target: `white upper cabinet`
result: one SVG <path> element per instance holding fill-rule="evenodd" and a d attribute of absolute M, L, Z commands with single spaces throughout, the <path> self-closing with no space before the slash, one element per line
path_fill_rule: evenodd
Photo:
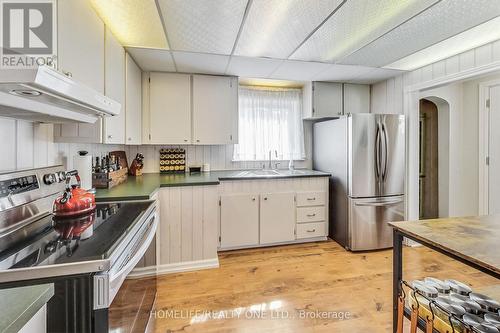
<path fill-rule="evenodd" d="M 370 113 L 370 86 L 362 84 L 344 84 L 344 113 Z"/>
<path fill-rule="evenodd" d="M 58 70 L 101 93 L 105 93 L 104 85 L 105 63 L 104 57 L 105 49 L 105 41 L 104 24 L 92 8 L 90 2 L 86 0 L 57 1 L 58 39 L 57 66 Z M 102 120 L 98 119 L 94 124 L 66 124 L 54 126 L 54 138 L 55 142 L 102 143 Z"/>
<path fill-rule="evenodd" d="M 92 7 L 90 1 L 86 0 L 64 0 L 57 2 L 58 36 L 58 43 L 57 65 L 59 70 L 72 76 L 73 79 L 86 85 L 104 94 L 104 55 L 105 49 L 104 24 L 98 16 Z"/>
<path fill-rule="evenodd" d="M 193 75 L 193 89 L 192 93 L 193 99 L 193 143 L 198 144 L 227 144 L 236 143 L 237 137 L 237 128 L 238 106 L 238 79 L 234 77 L 199 75 Z"/>
<path fill-rule="evenodd" d="M 186 144 L 191 143 L 191 77 L 187 74 L 180 74 L 151 72 L 149 79 L 149 125 L 147 129 L 149 134 L 149 143 L 154 144 Z"/>
<path fill-rule="evenodd" d="M 370 85 L 346 84 L 330 82 L 308 82 L 303 88 L 303 115 L 304 119 L 314 119 L 336 117 L 349 113 L 356 113 L 369 112 L 370 96 Z"/>
<path fill-rule="evenodd" d="M 124 49 L 113 35 L 109 29 L 106 29 L 105 42 L 105 95 L 120 103 L 122 107 L 119 115 L 111 117 L 103 117 L 103 142 L 110 144 L 125 144 L 125 115 L 126 111 L 125 106 L 125 53 Z"/>
<path fill-rule="evenodd" d="M 125 144 L 138 145 L 142 143 L 142 80 L 141 76 L 142 74 L 141 70 L 127 52 L 125 58 L 126 77 L 125 80 L 126 93 L 125 110 Z"/>

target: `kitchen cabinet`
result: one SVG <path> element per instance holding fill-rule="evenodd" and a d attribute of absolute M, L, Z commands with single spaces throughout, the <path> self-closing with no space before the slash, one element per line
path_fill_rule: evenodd
<path fill-rule="evenodd" d="M 247 194 L 238 194 L 222 195 L 220 199 L 220 248 L 243 247 L 257 245 L 259 244 L 259 195 L 254 193 Z"/>
<path fill-rule="evenodd" d="M 125 144 L 125 120 L 126 116 L 125 103 L 125 51 L 118 41 L 107 27 L 105 38 L 105 95 L 120 103 L 122 107 L 120 114 L 116 116 L 103 118 L 103 143 L 112 144 Z"/>
<path fill-rule="evenodd" d="M 332 82 L 307 82 L 303 88 L 303 119 L 316 119 L 337 117 L 349 113 L 370 113 L 370 85 L 336 83 Z"/>
<path fill-rule="evenodd" d="M 238 81 L 237 77 L 216 76 L 202 75 L 193 75 L 192 94 L 193 98 L 192 102 L 193 106 L 193 143 L 198 144 L 229 144 L 236 143 L 237 138 L 238 96 Z"/>
<path fill-rule="evenodd" d="M 370 86 L 361 84 L 344 84 L 344 98 L 343 96 L 344 104 L 344 113 L 370 113 Z"/>
<path fill-rule="evenodd" d="M 72 76 L 73 79 L 82 83 L 92 88 L 101 93 L 104 93 L 104 69 L 105 39 L 104 24 L 92 7 L 90 1 L 86 0 L 74 0 L 68 1 L 57 1 L 57 18 L 58 22 L 57 43 L 57 66 L 60 71 Z"/>
<path fill-rule="evenodd" d="M 265 193 L 260 195 L 260 244 L 269 244 L 281 242 L 293 241 L 295 238 L 295 193 L 291 192 L 286 193 Z"/>
<path fill-rule="evenodd" d="M 125 54 L 125 89 L 126 93 L 125 98 L 125 105 L 124 109 L 125 113 L 125 144 L 136 145 L 140 145 L 142 142 L 142 85 L 141 70 L 128 53 Z"/>
<path fill-rule="evenodd" d="M 186 144 L 191 143 L 191 76 L 187 74 L 180 74 L 151 72 L 149 76 L 149 122 L 145 129 L 149 134 L 149 143 L 154 144 Z"/>

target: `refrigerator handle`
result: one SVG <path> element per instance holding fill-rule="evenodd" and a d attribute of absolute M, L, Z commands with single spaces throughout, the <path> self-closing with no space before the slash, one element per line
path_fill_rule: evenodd
<path fill-rule="evenodd" d="M 377 123 L 377 127 L 375 139 L 375 168 L 377 180 L 380 182 L 381 170 L 381 142 L 381 132 L 380 125 L 381 124 Z"/>
<path fill-rule="evenodd" d="M 374 202 L 357 202 L 356 201 L 355 206 L 373 206 L 378 207 L 395 205 L 403 202 L 405 200 L 403 199 L 399 199 L 390 201 Z"/>
<path fill-rule="evenodd" d="M 383 147 L 384 159 L 384 164 L 382 174 L 382 178 L 384 183 L 387 177 L 388 157 L 389 153 L 388 148 L 389 150 L 388 143 L 389 140 L 385 122 L 380 126 L 382 126 L 382 130 L 384 141 L 384 145 L 383 143 L 384 149 Z"/>

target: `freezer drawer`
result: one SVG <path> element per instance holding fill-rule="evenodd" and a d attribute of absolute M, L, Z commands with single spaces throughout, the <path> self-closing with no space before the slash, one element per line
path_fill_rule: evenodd
<path fill-rule="evenodd" d="M 352 251 L 358 251 L 380 249 L 392 247 L 392 229 L 388 224 L 388 222 L 400 221 L 404 220 L 404 196 L 394 196 L 394 197 L 359 199 L 349 199 L 349 246 Z"/>

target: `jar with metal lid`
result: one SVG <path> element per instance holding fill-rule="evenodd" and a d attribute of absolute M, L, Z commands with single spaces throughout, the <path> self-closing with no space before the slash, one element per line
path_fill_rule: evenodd
<path fill-rule="evenodd" d="M 462 282 L 456 280 L 450 279 L 448 279 L 444 281 L 444 282 L 449 285 L 451 292 L 454 293 L 462 295 L 467 296 L 472 292 L 472 290 L 469 286 Z"/>
<path fill-rule="evenodd" d="M 433 301 L 438 305 L 434 307 L 436 316 L 448 324 L 450 321 L 450 314 L 458 318 L 462 318 L 466 313 L 464 308 L 460 306 L 454 304 L 449 298 L 445 297 L 438 297 Z M 460 322 L 456 320 L 451 319 L 451 322 L 455 330 L 459 331 L 461 332 L 465 330 L 464 325 Z"/>
<path fill-rule="evenodd" d="M 438 291 L 436 288 L 426 285 L 423 281 L 419 280 L 414 280 L 411 284 L 412 288 L 413 288 L 420 293 L 415 292 L 415 296 L 416 298 L 419 303 L 427 306 L 428 308 L 429 300 L 434 299 L 439 295 Z"/>
<path fill-rule="evenodd" d="M 488 323 L 485 322 L 481 324 L 475 327 L 474 326 L 475 332 L 482 333 L 499 333 L 500 331 L 494 326 Z"/>
<path fill-rule="evenodd" d="M 436 278 L 431 277 L 428 277 L 424 278 L 424 283 L 429 286 L 431 286 L 437 289 L 440 294 L 446 295 L 450 294 L 451 289 L 449 285 L 443 281 Z"/>
<path fill-rule="evenodd" d="M 463 315 L 462 321 L 463 319 L 464 323 L 473 327 L 475 327 L 481 325 L 484 321 L 484 319 L 477 315 L 467 313 Z"/>
<path fill-rule="evenodd" d="M 453 304 L 458 305 L 464 308 L 466 312 L 471 314 L 478 315 L 482 314 L 484 312 L 481 307 L 478 303 L 469 299 L 469 300 L 464 301 L 456 299 L 451 299 L 453 302 Z"/>
<path fill-rule="evenodd" d="M 483 310 L 485 310 L 489 312 L 493 312 L 497 313 L 500 309 L 500 303 L 497 301 L 486 295 L 477 293 L 471 293 L 469 296 L 471 299 L 479 304 Z"/>

